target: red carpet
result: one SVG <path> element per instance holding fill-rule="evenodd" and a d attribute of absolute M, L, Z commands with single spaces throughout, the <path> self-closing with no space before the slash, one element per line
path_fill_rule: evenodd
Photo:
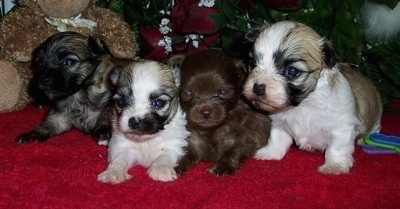
<path fill-rule="evenodd" d="M 242 208 L 381 208 L 400 208 L 400 155 L 367 155 L 358 147 L 354 156 L 356 163 L 349 175 L 331 176 L 323 176 L 316 171 L 317 167 L 323 163 L 323 154 L 303 152 L 294 147 L 282 161 L 264 161 L 250 160 L 246 162 L 236 175 L 218 178 L 205 171 L 209 164 L 201 163 L 174 182 L 164 183 L 152 181 L 148 176 L 144 167 L 134 167 L 130 171 L 134 178 L 119 185 L 110 185 L 101 183 L 96 180 L 97 175 L 107 167 L 107 153 L 105 147 L 97 145 L 90 137 L 75 130 L 54 138 L 43 144 L 18 145 L 14 143 L 14 138 L 19 134 L 27 131 L 39 124 L 46 111 L 29 106 L 22 111 L 0 115 L 0 208 L 161 208 L 165 209 L 174 208 L 227 208 L 231 209 Z M 400 117 L 385 115 L 383 119 L 383 133 L 400 135 Z"/>

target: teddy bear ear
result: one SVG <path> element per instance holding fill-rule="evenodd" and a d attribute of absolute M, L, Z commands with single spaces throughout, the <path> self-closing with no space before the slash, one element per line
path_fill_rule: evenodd
<path fill-rule="evenodd" d="M 90 36 L 87 38 L 87 42 L 88 46 L 93 50 L 91 51 L 95 53 L 94 54 L 98 56 L 99 55 L 108 54 L 112 55 L 109 49 L 105 43 L 101 40 L 92 36 Z"/>

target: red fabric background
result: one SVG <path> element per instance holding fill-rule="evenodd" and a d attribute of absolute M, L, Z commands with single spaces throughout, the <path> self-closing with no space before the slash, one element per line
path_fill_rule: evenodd
<path fill-rule="evenodd" d="M 111 185 L 98 182 L 95 177 L 107 167 L 107 154 L 106 147 L 97 145 L 89 136 L 74 130 L 54 138 L 45 143 L 36 143 L 25 145 L 15 144 L 14 139 L 18 134 L 28 131 L 41 122 L 46 110 L 39 110 L 29 105 L 24 111 L 0 114 L 0 208 L 167 208 L 227 208 L 231 209 L 244 208 L 400 208 L 400 155 L 366 155 L 358 146 L 354 156 L 356 163 L 349 175 L 325 176 L 318 173 L 315 169 L 324 162 L 322 153 L 308 153 L 293 147 L 282 161 L 265 161 L 249 160 L 241 167 L 236 175 L 217 178 L 204 170 L 211 164 L 201 163 L 174 182 L 165 183 L 153 181 L 147 176 L 146 169 L 138 166 L 130 169 L 133 179 L 119 185 Z M 385 115 L 382 121 L 383 133 L 400 135 L 400 117 Z"/>

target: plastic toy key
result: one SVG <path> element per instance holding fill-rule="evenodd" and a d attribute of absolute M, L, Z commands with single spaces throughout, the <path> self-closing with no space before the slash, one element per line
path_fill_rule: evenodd
<path fill-rule="evenodd" d="M 400 137 L 395 136 L 391 135 L 387 135 L 379 133 L 375 133 L 368 136 L 364 137 L 364 142 L 368 145 L 374 146 L 374 147 L 392 150 L 398 153 L 400 153 Z M 368 148 L 364 148 L 364 151 L 369 151 Z"/>
<path fill-rule="evenodd" d="M 367 145 L 363 145 L 362 148 L 363 151 L 368 154 L 396 154 L 396 151 L 392 150 L 393 149 L 389 149 L 373 146 L 369 145 L 365 144 Z"/>

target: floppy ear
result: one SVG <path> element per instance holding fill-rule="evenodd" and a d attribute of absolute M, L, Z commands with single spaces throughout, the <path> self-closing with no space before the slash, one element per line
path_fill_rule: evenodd
<path fill-rule="evenodd" d="M 114 87 L 116 86 L 119 79 L 120 75 L 122 71 L 123 70 L 121 66 L 117 66 L 113 68 L 110 72 L 108 77 L 109 83 L 112 84 L 110 85 Z"/>
<path fill-rule="evenodd" d="M 243 61 L 239 60 L 234 60 L 233 63 L 235 67 L 236 71 L 236 73 L 238 80 L 240 84 L 243 84 L 248 74 L 248 71 L 245 64 L 244 65 Z"/>
<path fill-rule="evenodd" d="M 91 48 L 95 55 L 99 55 L 108 54 L 112 55 L 109 49 L 103 41 L 92 36 L 89 36 L 87 39 L 87 43 L 90 48 Z"/>
<path fill-rule="evenodd" d="M 173 74 L 176 86 L 179 87 L 180 85 L 180 75 L 181 67 L 185 57 L 186 56 L 182 54 L 178 54 L 173 56 L 168 59 L 167 64 L 171 70 Z"/>
<path fill-rule="evenodd" d="M 256 39 L 260 34 L 263 29 L 270 26 L 272 24 L 268 23 L 265 23 L 264 25 L 254 28 L 250 29 L 244 36 L 244 39 L 245 43 L 254 43 Z"/>
<path fill-rule="evenodd" d="M 257 28 L 250 29 L 244 36 L 244 42 L 247 43 L 254 43 L 256 39 L 259 35 L 261 31 L 261 27 L 257 27 Z"/>
<path fill-rule="evenodd" d="M 326 40 L 323 40 L 322 51 L 324 57 L 324 61 L 327 67 L 330 68 L 334 67 L 335 65 L 338 61 L 336 53 L 335 53 L 333 48 L 331 42 Z"/>

